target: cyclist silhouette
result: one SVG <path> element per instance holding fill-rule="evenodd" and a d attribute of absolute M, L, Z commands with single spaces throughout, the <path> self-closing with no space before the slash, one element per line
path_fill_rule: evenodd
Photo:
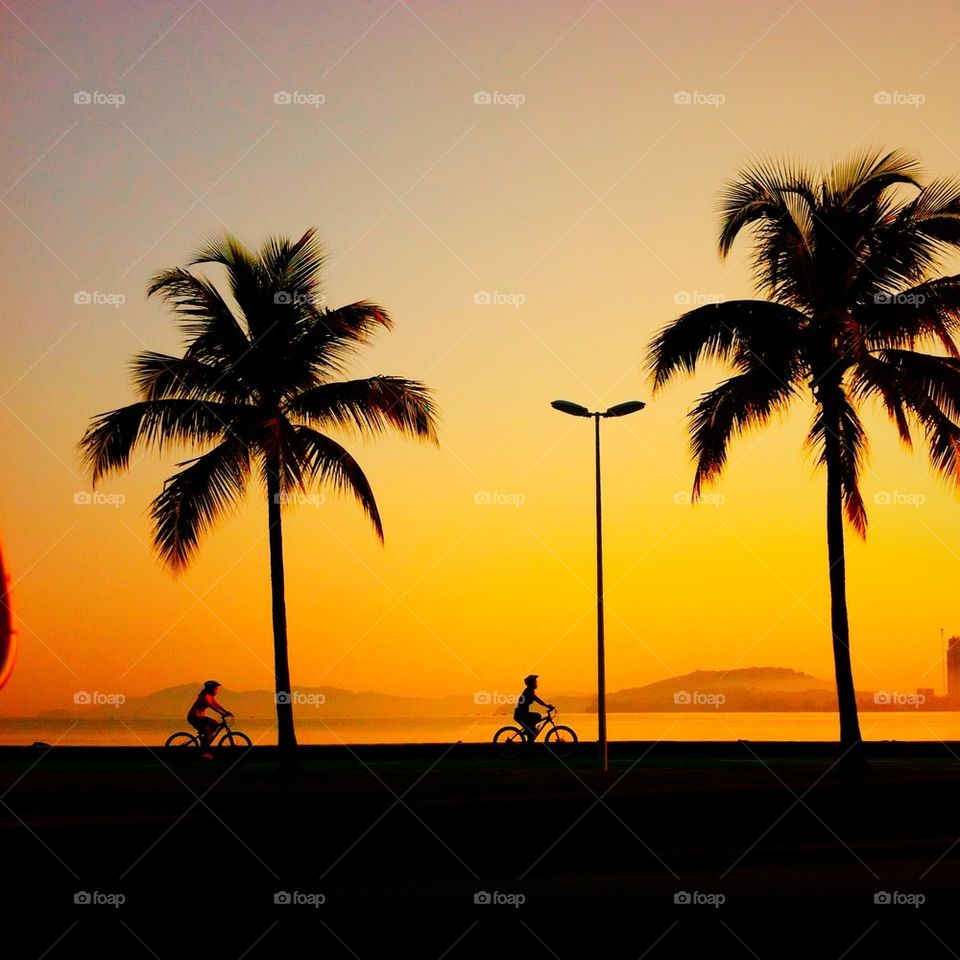
<path fill-rule="evenodd" d="M 531 703 L 536 703 L 542 705 L 549 711 L 554 709 L 553 705 L 547 703 L 538 697 L 535 692 L 538 685 L 538 675 L 528 675 L 524 680 L 525 686 L 523 692 L 519 695 L 514 712 L 514 718 L 529 734 L 528 743 L 532 743 L 537 731 L 537 725 L 544 717 L 540 714 L 530 710 Z"/>
<path fill-rule="evenodd" d="M 201 757 L 205 759 L 214 759 L 210 749 L 210 742 L 218 726 L 217 722 L 210 717 L 206 716 L 207 709 L 213 709 L 223 718 L 234 715 L 216 701 L 216 695 L 221 685 L 219 681 L 207 680 L 198 695 L 187 716 L 188 721 L 199 733 L 202 743 L 202 750 Z"/>

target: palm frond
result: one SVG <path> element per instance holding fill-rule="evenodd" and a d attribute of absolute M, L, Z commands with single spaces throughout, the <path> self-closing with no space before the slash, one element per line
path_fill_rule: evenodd
<path fill-rule="evenodd" d="M 917 229 L 907 207 L 882 211 L 863 232 L 863 238 L 857 252 L 854 274 L 849 285 L 849 295 L 854 304 L 870 303 L 876 298 L 894 293 L 906 286 L 919 284 L 939 258 L 939 243 Z"/>
<path fill-rule="evenodd" d="M 860 419 L 846 392 L 838 388 L 836 395 L 836 421 L 828 415 L 828 407 L 823 403 L 818 404 L 812 425 L 807 438 L 807 445 L 816 451 L 818 464 L 828 466 L 828 432 L 836 443 L 837 451 L 837 463 L 840 473 L 844 510 L 848 521 L 861 538 L 865 538 L 867 529 L 867 514 L 859 487 L 859 481 L 867 453 L 867 438 Z"/>
<path fill-rule="evenodd" d="M 286 408 L 289 415 L 305 418 L 320 425 L 332 425 L 370 435 L 380 434 L 391 428 L 398 432 L 437 443 L 436 422 L 437 412 L 428 388 L 420 382 L 392 376 L 376 376 L 371 378 L 327 383 L 299 394 L 287 401 Z"/>
<path fill-rule="evenodd" d="M 803 314 L 786 305 L 764 300 L 738 300 L 706 305 L 687 312 L 660 330 L 648 345 L 646 369 L 652 379 L 654 392 L 660 390 L 680 373 L 693 373 L 702 358 L 744 362 L 752 355 L 760 362 L 779 369 L 784 366 L 780 358 L 797 353 L 800 332 L 806 320 Z"/>
<path fill-rule="evenodd" d="M 879 148 L 851 154 L 833 166 L 828 174 L 826 204 L 833 206 L 841 206 L 851 211 L 858 212 L 877 202 L 883 192 L 891 186 L 898 183 L 919 187 L 918 178 L 921 172 L 920 162 L 905 152 L 897 150 L 884 153 Z"/>
<path fill-rule="evenodd" d="M 929 280 L 899 291 L 877 293 L 871 302 L 857 306 L 854 315 L 863 332 L 865 342 L 870 349 L 913 347 L 928 341 L 941 347 L 951 356 L 960 356 L 955 338 L 960 334 L 960 275 Z"/>
<path fill-rule="evenodd" d="M 393 322 L 386 310 L 377 304 L 364 300 L 332 309 L 319 306 L 313 310 L 309 325 L 301 326 L 295 346 L 296 351 L 312 369 L 318 381 L 326 380 L 331 374 L 342 374 L 348 361 L 361 346 L 369 344 L 379 330 L 392 330 Z"/>
<path fill-rule="evenodd" d="M 197 549 L 200 539 L 228 509 L 236 507 L 242 499 L 250 469 L 250 456 L 246 445 L 236 436 L 227 439 L 213 449 L 192 461 L 167 481 L 162 492 L 152 501 L 150 513 L 154 526 L 154 542 L 161 559 L 177 572 L 184 570 Z"/>
<path fill-rule="evenodd" d="M 904 350 L 884 349 L 877 354 L 880 360 L 896 371 L 899 388 L 906 398 L 925 397 L 954 422 L 960 420 L 960 359 L 953 357 L 944 357 Z"/>
<path fill-rule="evenodd" d="M 149 351 L 144 351 L 134 357 L 131 365 L 134 384 L 138 395 L 145 400 L 172 398 L 221 401 L 239 401 L 244 395 L 244 385 L 237 379 L 234 369 L 222 365 L 218 368 L 211 363 L 196 359 L 191 356 L 178 357 Z"/>
<path fill-rule="evenodd" d="M 912 437 L 898 372 L 893 366 L 868 354 L 859 359 L 852 372 L 851 381 L 851 392 L 854 397 L 873 397 L 879 400 L 889 417 L 896 427 L 901 441 L 908 449 L 912 449 Z"/>
<path fill-rule="evenodd" d="M 186 332 L 191 350 L 199 359 L 210 359 L 226 362 L 235 362 L 245 354 L 249 347 L 247 336 L 229 307 L 215 287 L 207 280 L 181 268 L 174 268 L 158 272 L 148 284 L 148 296 L 157 295 L 173 306 L 175 316 Z"/>
<path fill-rule="evenodd" d="M 718 479 L 726 463 L 728 446 L 732 438 L 752 427 L 759 427 L 766 423 L 773 412 L 784 410 L 795 394 L 795 387 L 761 366 L 724 381 L 717 387 L 703 395 L 688 415 L 691 449 L 696 465 L 692 491 L 694 499 L 700 498 L 703 486 Z"/>
<path fill-rule="evenodd" d="M 811 173 L 803 168 L 775 159 L 763 159 L 748 167 L 724 187 L 720 200 L 721 220 L 719 247 L 722 256 L 727 256 L 736 238 L 744 227 L 759 221 L 777 222 L 784 217 L 792 217 L 788 205 L 788 197 L 805 202 L 808 207 L 814 207 L 815 195 Z"/>
<path fill-rule="evenodd" d="M 921 391 L 914 393 L 904 391 L 904 402 L 918 422 L 925 435 L 930 463 L 939 474 L 954 484 L 960 484 L 960 427 L 949 418 L 930 397 Z"/>
<path fill-rule="evenodd" d="M 135 403 L 95 417 L 80 442 L 83 465 L 91 471 L 94 485 L 107 474 L 125 469 L 134 450 L 143 447 L 162 452 L 171 444 L 198 444 L 219 439 L 244 409 L 232 404 L 166 398 Z"/>
<path fill-rule="evenodd" d="M 255 340 L 263 334 L 265 314 L 268 325 L 272 321 L 271 308 L 275 292 L 269 279 L 263 271 L 259 257 L 232 234 L 226 233 L 212 238 L 196 252 L 190 264 L 218 263 L 226 268 L 231 294 L 239 307 L 249 330 L 251 338 Z"/>
<path fill-rule="evenodd" d="M 911 221 L 925 234 L 947 245 L 956 246 L 960 241 L 960 178 L 939 178 L 932 181 L 921 191 L 910 208 Z"/>
<path fill-rule="evenodd" d="M 264 272 L 278 289 L 305 296 L 316 293 L 321 271 L 326 262 L 326 254 L 314 228 L 310 228 L 296 241 L 291 243 L 288 238 L 272 237 L 267 240 L 260 251 L 260 263 Z"/>
<path fill-rule="evenodd" d="M 371 486 L 360 466 L 347 450 L 330 438 L 306 426 L 296 426 L 297 440 L 304 452 L 303 463 L 303 483 L 305 487 L 314 482 L 329 484 L 338 492 L 352 495 L 360 505 L 370 520 L 380 542 L 384 540 L 383 526 Z"/>

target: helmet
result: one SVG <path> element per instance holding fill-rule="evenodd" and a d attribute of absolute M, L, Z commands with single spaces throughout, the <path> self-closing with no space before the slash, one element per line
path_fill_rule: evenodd
<path fill-rule="evenodd" d="M 530 685 L 533 681 L 537 680 L 539 675 L 529 675 L 524 678 L 524 683 Z"/>
<path fill-rule="evenodd" d="M 204 682 L 204 688 L 210 690 L 222 686 L 220 682 L 216 680 L 208 680 Z"/>

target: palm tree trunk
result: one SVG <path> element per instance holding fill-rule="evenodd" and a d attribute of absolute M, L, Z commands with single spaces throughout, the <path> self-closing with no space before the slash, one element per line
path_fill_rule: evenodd
<path fill-rule="evenodd" d="M 269 540 L 274 646 L 276 705 L 278 725 L 278 746 L 282 752 L 291 755 L 296 751 L 297 745 L 294 725 L 288 655 L 281 515 L 279 472 L 278 465 L 271 461 L 267 466 Z"/>
<path fill-rule="evenodd" d="M 841 475 L 839 428 L 828 425 L 824 438 L 827 475 L 827 532 L 832 638 L 840 724 L 840 742 L 845 766 L 863 765 L 863 747 L 859 723 L 850 654 L 849 625 L 846 598 L 844 534 L 843 519 L 843 495 Z M 827 417 L 828 424 L 836 419 Z"/>

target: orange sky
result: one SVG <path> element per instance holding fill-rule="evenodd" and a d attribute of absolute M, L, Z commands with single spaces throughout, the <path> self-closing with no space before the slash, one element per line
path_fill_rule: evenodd
<path fill-rule="evenodd" d="M 286 514 L 288 607 L 294 683 L 423 695 L 514 688 L 526 672 L 541 673 L 541 691 L 594 688 L 592 426 L 549 409 L 559 396 L 595 407 L 642 398 L 646 411 L 604 425 L 608 678 L 612 690 L 695 669 L 780 664 L 831 677 L 823 483 L 800 448 L 810 410 L 736 444 L 714 505 L 675 503 L 692 480 L 682 419 L 694 397 L 717 380 L 716 368 L 653 399 L 640 373 L 646 341 L 690 302 L 751 295 L 743 242 L 725 265 L 716 254 L 716 199 L 723 182 L 760 152 L 823 164 L 860 145 L 903 147 L 919 156 L 932 176 L 960 171 L 956 102 L 960 20 L 950 2 L 911 4 L 907 43 L 902 4 L 801 2 L 671 3 L 353 2 L 280 2 L 267 20 L 255 2 L 198 5 L 183 13 L 162 5 L 15 3 L 0 11 L 5 145 L 0 162 L 4 348 L 0 356 L 0 531 L 13 577 L 21 659 L 0 700 L 0 715 L 71 706 L 77 690 L 133 694 L 216 675 L 228 689 L 272 686 L 265 504 L 256 487 L 179 580 L 162 569 L 149 548 L 148 504 L 179 457 L 148 457 L 102 488 L 122 505 L 74 503 L 88 488 L 74 447 L 91 415 L 132 400 L 126 363 L 141 348 L 175 352 L 179 343 L 167 309 L 144 296 L 154 271 L 185 262 L 201 240 L 227 227 L 250 243 L 317 225 L 329 248 L 328 301 L 378 300 L 397 323 L 357 364 L 356 374 L 392 373 L 426 380 L 442 408 L 441 447 L 347 439 L 376 490 L 387 536 L 381 549 L 358 508 L 333 496 Z M 960 566 L 958 498 L 930 475 L 922 453 L 906 454 L 880 415 L 867 413 L 873 454 L 863 482 L 872 521 L 867 545 L 847 540 L 855 679 L 861 689 L 941 688 L 940 629 L 960 633 L 954 586 Z M 77 292 L 95 293 L 124 303 L 74 304 Z M 514 494 L 513 503 L 476 503 L 478 493 Z M 281 90 L 316 102 L 274 103 Z"/>

